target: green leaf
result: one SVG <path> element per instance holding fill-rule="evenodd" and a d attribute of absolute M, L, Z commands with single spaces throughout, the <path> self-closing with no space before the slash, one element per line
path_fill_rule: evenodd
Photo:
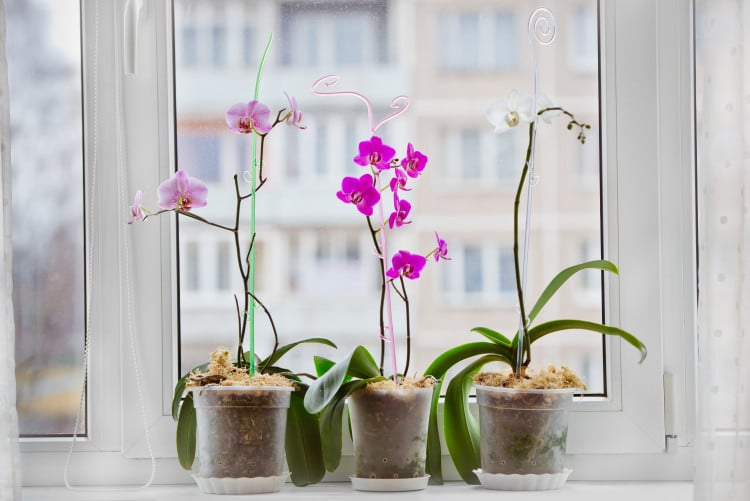
<path fill-rule="evenodd" d="M 324 476 L 325 472 L 318 416 L 307 413 L 304 408 L 303 400 L 306 389 L 302 386 L 301 390 L 294 391 L 291 396 L 290 406 L 288 410 L 285 444 L 287 462 L 291 473 L 291 479 L 294 484 L 299 487 L 319 482 Z"/>
<path fill-rule="evenodd" d="M 443 485 L 442 466 L 442 455 L 438 424 L 438 407 L 442 385 L 442 381 L 439 381 L 434 388 L 430 408 L 427 443 L 426 450 L 426 472 L 430 475 L 429 482 L 432 485 Z"/>
<path fill-rule="evenodd" d="M 319 377 L 323 375 L 335 365 L 335 362 L 331 360 L 324 357 L 318 356 L 314 356 L 313 359 L 317 376 Z"/>
<path fill-rule="evenodd" d="M 425 371 L 425 376 L 430 375 L 438 379 L 443 379 L 446 372 L 457 363 L 468 358 L 479 355 L 492 354 L 503 357 L 505 362 L 512 366 L 515 362 L 514 358 L 514 354 L 510 346 L 500 345 L 494 343 L 480 342 L 473 342 L 460 345 L 445 351 L 435 359 Z"/>
<path fill-rule="evenodd" d="M 263 372 L 265 372 L 265 368 L 274 364 L 284 356 L 284 355 L 297 346 L 301 344 L 313 343 L 322 344 L 334 348 L 338 347 L 330 340 L 323 338 L 310 338 L 299 341 L 278 347 L 274 353 L 260 362 L 258 366 L 263 368 Z"/>
<path fill-rule="evenodd" d="M 182 401 L 183 394 L 186 388 L 187 382 L 187 376 L 179 380 L 175 386 L 172 404 L 172 414 L 173 420 L 177 421 L 179 415 L 180 405 Z"/>
<path fill-rule="evenodd" d="M 494 343 L 510 347 L 512 343 L 509 339 L 499 332 L 493 330 L 488 328 L 482 327 L 476 327 L 472 329 L 471 328 L 471 332 L 475 332 L 482 335 Z"/>
<path fill-rule="evenodd" d="M 183 395 L 186 389 L 188 379 L 191 373 L 198 371 L 203 372 L 208 369 L 208 363 L 204 363 L 192 369 L 179 380 L 175 386 L 172 404 L 172 416 L 175 421 L 177 421 L 180 408 L 180 404 L 183 398 Z"/>
<path fill-rule="evenodd" d="M 176 447 L 179 461 L 181 466 L 186 470 L 190 470 L 195 459 L 196 443 L 196 426 L 197 426 L 195 409 L 193 402 L 192 394 L 188 393 L 182 404 L 177 424 L 176 439 Z"/>
<path fill-rule="evenodd" d="M 533 321 L 541 310 L 563 284 L 577 272 L 587 269 L 597 269 L 611 272 L 615 274 L 620 274 L 615 264 L 607 260 L 594 260 L 566 268 L 556 275 L 550 282 L 538 299 L 534 306 L 530 311 L 528 315 L 529 324 Z"/>
<path fill-rule="evenodd" d="M 368 351 L 363 346 L 358 346 L 342 360 L 337 363 L 324 374 L 311 384 L 304 400 L 305 408 L 311 413 L 319 413 L 334 398 L 348 375 L 362 379 L 367 379 L 380 376 L 378 365 Z"/>
<path fill-rule="evenodd" d="M 479 430 L 479 425 L 476 418 L 470 413 L 468 406 L 468 397 L 473 381 L 473 377 L 485 364 L 496 361 L 505 361 L 503 357 L 495 355 L 486 355 L 471 363 L 454 377 L 449 384 L 446 394 L 444 406 L 444 432 L 446 444 L 455 466 L 464 481 L 470 484 L 479 484 L 479 480 L 473 472 L 473 470 L 480 467 Z"/>
<path fill-rule="evenodd" d="M 339 466 L 341 457 L 342 437 L 342 426 L 344 405 L 347 397 L 350 393 L 357 389 L 365 386 L 371 382 L 384 379 L 381 375 L 370 379 L 357 380 L 351 381 L 342 385 L 324 408 L 320 414 L 320 434 L 323 451 L 323 462 L 327 470 L 333 472 Z"/>
<path fill-rule="evenodd" d="M 639 363 L 643 362 L 647 355 L 647 350 L 645 345 L 632 334 L 620 328 L 582 320 L 563 319 L 543 323 L 529 329 L 528 334 L 530 342 L 533 342 L 548 334 L 559 331 L 579 329 L 580 330 L 586 330 L 608 335 L 618 336 L 639 350 L 641 357 Z"/>

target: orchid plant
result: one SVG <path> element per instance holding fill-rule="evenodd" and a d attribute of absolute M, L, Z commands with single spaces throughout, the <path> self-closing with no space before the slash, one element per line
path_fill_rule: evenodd
<path fill-rule="evenodd" d="M 498 331 L 484 327 L 476 327 L 470 330 L 486 338 L 485 342 L 471 342 L 449 349 L 435 359 L 425 372 L 439 380 L 444 378 L 449 369 L 468 358 L 479 357 L 460 370 L 450 382 L 446 392 L 444 412 L 444 431 L 446 444 L 459 473 L 466 482 L 476 484 L 480 483 L 473 471 L 480 466 L 478 424 L 468 408 L 468 396 L 473 377 L 486 363 L 503 362 L 509 365 L 517 378 L 527 378 L 526 370 L 531 362 L 531 345 L 547 334 L 568 330 L 580 330 L 620 337 L 640 351 L 641 361 L 646 357 L 646 346 L 630 333 L 617 327 L 573 319 L 560 319 L 532 325 L 538 314 L 565 282 L 579 271 L 593 269 L 618 274 L 617 265 L 607 260 L 594 260 L 566 268 L 555 276 L 541 294 L 532 308 L 527 310 L 525 294 L 525 259 L 522 265 L 519 249 L 519 211 L 521 196 L 525 186 L 530 190 L 533 185 L 530 180 L 533 175 L 533 158 L 536 129 L 540 118 L 549 124 L 557 116 L 566 116 L 568 129 L 577 132 L 577 141 L 584 143 L 589 125 L 579 121 L 564 108 L 552 105 L 548 97 L 538 94 L 536 98 L 513 90 L 505 100 L 493 104 L 485 114 L 497 133 L 504 133 L 516 127 L 527 125 L 529 141 L 514 201 L 514 242 L 513 249 L 515 280 L 520 318 L 516 333 L 511 339 Z M 439 392 L 433 398 L 428 440 L 427 465 L 434 481 L 442 483 L 442 474 L 436 410 Z M 526 229 L 528 233 L 530 219 L 527 205 Z M 523 252 L 528 253 L 528 239 Z"/>
<path fill-rule="evenodd" d="M 397 387 L 409 371 L 411 352 L 411 328 L 410 305 L 406 282 L 419 279 L 430 259 L 436 262 L 449 259 L 447 243 L 436 233 L 436 245 L 424 254 L 401 249 L 390 255 L 388 245 L 389 233 L 400 231 L 410 224 L 412 206 L 406 196 L 412 189 L 412 182 L 425 173 L 428 157 L 408 142 L 405 154 L 399 160 L 395 148 L 385 143 L 375 132 L 379 126 L 404 111 L 408 105 L 408 98 L 400 96 L 407 104 L 374 126 L 370 102 L 360 94 L 349 92 L 315 92 L 316 85 L 331 77 L 324 77 L 313 86 L 313 92 L 319 95 L 347 94 L 356 96 L 367 104 L 372 136 L 358 144 L 358 154 L 353 157 L 353 162 L 368 171 L 359 176 L 345 176 L 335 196 L 342 202 L 351 206 L 362 215 L 372 241 L 381 276 L 378 321 L 379 325 L 380 361 L 379 365 L 365 347 L 358 346 L 338 363 L 321 357 L 314 358 L 319 377 L 310 387 L 305 398 L 305 408 L 312 413 L 320 413 L 325 465 L 329 471 L 334 471 L 339 464 L 341 456 L 342 417 L 345 399 L 350 393 L 371 383 L 391 377 Z M 402 371 L 397 362 L 391 290 L 404 304 L 406 353 Z M 390 356 L 390 374 L 385 371 L 387 352 Z M 335 84 L 339 77 L 332 76 L 335 80 L 326 86 Z"/>
<path fill-rule="evenodd" d="M 227 126 L 234 133 L 249 136 L 253 143 L 251 170 L 244 173 L 243 178 L 251 187 L 242 189 L 238 175 L 234 175 L 235 210 L 232 224 L 225 224 L 208 219 L 192 211 L 208 205 L 208 188 L 204 182 L 181 169 L 158 186 L 158 210 L 153 211 L 144 207 L 142 190 L 137 190 L 130 211 L 130 223 L 141 221 L 167 213 L 175 213 L 231 234 L 234 242 L 236 265 L 242 280 L 242 295 L 233 295 L 237 314 L 238 338 L 236 357 L 228 373 L 217 374 L 209 371 L 216 363 L 210 362 L 194 368 L 182 377 L 175 387 L 172 405 L 172 416 L 177 422 L 177 448 L 179 463 L 186 469 L 190 469 L 194 461 L 196 444 L 196 415 L 189 387 L 211 384 L 254 385 L 252 377 L 259 374 L 277 374 L 291 381 L 294 388 L 291 398 L 285 445 L 292 481 L 297 485 L 305 485 L 319 481 L 324 475 L 318 417 L 304 411 L 303 399 L 308 387 L 299 377 L 308 374 L 297 374 L 276 364 L 292 348 L 304 343 L 316 343 L 336 348 L 335 343 L 323 338 L 312 338 L 281 345 L 274 321 L 268 309 L 255 294 L 254 285 L 255 200 L 257 191 L 264 186 L 268 179 L 264 174 L 263 152 L 266 139 L 275 128 L 283 124 L 298 130 L 307 128 L 302 124 L 302 114 L 294 98 L 285 93 L 289 108 L 283 108 L 273 117 L 268 106 L 258 100 L 258 81 L 255 96 L 253 100 L 232 105 L 225 114 Z M 269 321 L 274 340 L 270 355 L 261 359 L 254 350 L 254 310 L 256 304 L 263 310 Z M 243 203 L 251 201 L 249 234 L 242 236 L 241 217 Z M 212 356 L 212 360 L 218 357 L 228 363 L 229 353 L 225 348 L 219 348 Z M 249 336 L 250 350 L 244 351 L 245 340 Z M 268 45 L 260 64 L 261 69 L 268 52 Z M 256 154 L 256 142 L 259 142 L 260 154 Z"/>

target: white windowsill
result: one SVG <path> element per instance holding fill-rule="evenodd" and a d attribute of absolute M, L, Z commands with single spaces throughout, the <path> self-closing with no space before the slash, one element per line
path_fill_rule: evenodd
<path fill-rule="evenodd" d="M 474 500 L 488 499 L 497 500 L 498 498 L 526 500 L 585 501 L 633 501 L 689 500 L 693 498 L 693 482 L 593 482 L 571 481 L 564 488 L 553 491 L 523 492 L 503 492 L 488 490 L 458 482 L 451 482 L 441 486 L 429 486 L 426 490 L 413 492 L 383 493 L 355 492 L 349 483 L 324 483 L 301 488 L 288 484 L 278 493 L 252 496 L 252 499 L 272 499 L 276 501 L 311 499 L 365 497 L 369 499 L 400 499 L 433 500 L 437 499 L 454 500 L 470 495 Z M 69 491 L 61 487 L 39 487 L 23 489 L 23 501 L 42 501 L 131 500 L 156 500 L 160 501 L 249 499 L 249 496 L 218 496 L 201 494 L 195 486 L 156 486 L 140 491 L 109 493 L 100 491 L 92 492 Z"/>

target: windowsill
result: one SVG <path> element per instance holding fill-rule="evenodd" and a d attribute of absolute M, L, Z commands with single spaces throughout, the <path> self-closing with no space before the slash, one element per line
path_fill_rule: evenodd
<path fill-rule="evenodd" d="M 276 501 L 307 499 L 346 498 L 353 496 L 366 496 L 370 499 L 393 499 L 398 498 L 455 500 L 465 496 L 470 496 L 475 499 L 496 499 L 502 495 L 527 500 L 584 501 L 631 501 L 635 499 L 642 501 L 660 501 L 666 499 L 690 500 L 693 496 L 693 482 L 593 482 L 571 481 L 561 490 L 514 493 L 502 493 L 458 482 L 451 482 L 441 486 L 430 486 L 424 491 L 389 493 L 366 493 L 353 491 L 349 483 L 324 483 L 301 488 L 288 484 L 278 493 L 253 497 L 262 500 L 267 496 Z M 128 492 L 108 493 L 100 491 L 92 492 L 69 491 L 62 487 L 29 487 L 23 489 L 23 500 L 28 501 L 84 501 L 97 499 L 179 501 L 192 499 L 201 500 L 218 500 L 217 496 L 201 494 L 195 486 L 179 485 L 181 486 L 155 486 L 145 490 Z M 248 499 L 247 496 L 221 496 L 221 499 Z"/>

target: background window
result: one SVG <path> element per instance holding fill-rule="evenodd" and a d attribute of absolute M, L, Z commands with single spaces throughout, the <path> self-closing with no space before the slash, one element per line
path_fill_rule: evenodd
<path fill-rule="evenodd" d="M 365 110 L 358 101 L 310 96 L 310 85 L 324 74 L 340 73 L 342 89 L 359 91 L 371 98 L 377 116 L 385 116 L 394 97 L 405 93 L 413 100 L 409 111 L 377 132 L 401 154 L 409 141 L 431 159 L 413 194 L 413 223 L 394 240 L 394 247 L 430 251 L 436 229 L 448 242 L 452 259 L 426 269 L 421 280 L 409 284 L 409 297 L 414 298 L 412 368 L 423 369 L 460 334 L 481 323 L 509 332 L 517 327 L 511 253 L 513 196 L 524 158 L 528 130 L 520 127 L 503 136 L 494 134 L 482 111 L 516 87 L 531 93 L 532 83 L 524 23 L 536 3 L 487 0 L 475 9 L 461 9 L 453 2 L 346 1 L 330 0 L 312 2 L 273 0 L 252 11 L 257 40 L 268 39 L 261 26 L 274 27 L 274 40 L 258 97 L 274 111 L 287 106 L 282 90 L 297 98 L 308 129 L 274 131 L 265 145 L 269 182 L 258 195 L 259 235 L 263 240 L 263 301 L 272 312 L 283 342 L 313 336 L 332 337 L 343 352 L 359 343 L 377 350 L 373 324 L 379 303 L 378 270 L 364 220 L 335 198 L 342 176 L 362 176 L 363 168 L 353 163 L 359 142 L 370 138 Z M 599 190 L 570 191 L 567 180 L 582 154 L 562 119 L 540 126 L 534 209 L 534 230 L 527 295 L 536 297 L 556 272 L 580 261 L 576 245 L 582 239 L 601 242 Z M 221 165 L 225 144 L 241 142 L 245 165 L 249 165 L 250 143 L 247 137 L 235 138 L 221 123 L 227 106 L 251 94 L 259 53 L 251 64 L 229 72 L 176 65 L 175 74 L 179 165 L 202 169 L 215 180 L 212 164 Z M 211 303 L 191 302 L 180 305 L 181 316 L 206 322 L 181 322 L 183 360 L 204 361 L 209 342 L 232 345 L 234 329 L 218 334 L 211 319 L 235 318 L 232 294 L 217 294 Z M 542 65 L 540 84 L 553 101 L 584 117 L 598 117 L 598 74 L 581 77 L 571 86 L 567 65 Z M 590 382 L 603 380 L 602 338 L 587 334 L 573 350 L 565 350 L 569 337 L 545 338 L 536 351 L 537 360 L 574 365 Z M 602 320 L 602 304 L 570 302 L 562 293 L 546 310 L 549 315 Z M 223 180 L 212 185 L 209 199 L 225 201 L 205 209 L 218 219 L 233 217 L 231 183 Z M 190 26 L 198 22 L 197 13 L 211 5 L 209 0 L 175 0 L 175 21 Z M 540 58 L 564 61 L 568 48 L 560 43 L 538 49 Z M 196 241 L 202 230 L 182 218 L 179 237 Z M 565 1 L 555 7 L 558 23 L 574 14 L 577 5 Z M 241 39 L 244 24 L 226 22 L 226 40 Z M 215 258 L 200 255 L 202 269 L 214 265 Z M 270 349 L 270 340 L 260 337 L 258 350 Z M 558 253 L 558 242 L 571 242 L 573 248 Z M 223 89 L 224 101 L 205 89 Z M 421 20 L 404 30 L 403 19 Z M 200 147 L 194 136 L 210 138 Z M 596 10 L 595 1 L 584 4 Z M 599 142 L 593 132 L 589 142 Z"/>
<path fill-rule="evenodd" d="M 20 433 L 26 436 L 71 435 L 80 397 L 85 307 L 84 278 L 84 232 L 81 82 L 81 71 L 79 2 L 75 0 L 52 0 L 40 1 L 6 0 L 5 5 L 10 106 L 12 189 L 13 302 L 16 333 L 15 353 L 16 361 L 17 403 Z"/>

